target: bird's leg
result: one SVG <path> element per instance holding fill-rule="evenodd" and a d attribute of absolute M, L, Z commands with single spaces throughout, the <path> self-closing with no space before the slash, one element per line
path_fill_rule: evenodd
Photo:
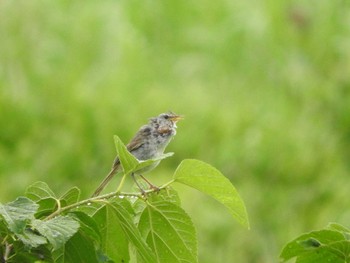
<path fill-rule="evenodd" d="M 131 175 L 134 181 L 140 190 L 142 195 L 145 195 L 145 191 L 140 185 L 137 181 L 135 177 L 135 174 L 133 173 L 131 173 Z"/>
<path fill-rule="evenodd" d="M 159 191 L 160 191 L 159 187 L 158 187 L 154 185 L 143 176 L 140 174 L 140 177 L 151 187 L 149 188 L 158 192 Z"/>

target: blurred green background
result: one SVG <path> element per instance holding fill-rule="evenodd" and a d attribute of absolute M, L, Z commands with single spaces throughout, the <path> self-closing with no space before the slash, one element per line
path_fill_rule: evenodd
<path fill-rule="evenodd" d="M 234 184 L 246 203 L 251 223 L 251 230 L 245 230 L 234 221 L 222 206 L 199 193 L 184 187 L 178 188 L 185 208 L 192 218 L 197 228 L 199 243 L 199 261 L 204 263 L 221 262 L 276 262 L 284 244 L 301 233 L 323 227 L 332 220 L 350 227 L 349 193 L 350 150 L 350 2 L 337 0 L 291 1 L 190 1 L 177 0 L 161 1 L 6 1 L 0 1 L 0 202 L 7 202 L 24 193 L 27 186 L 38 180 L 45 181 L 60 194 L 75 185 L 81 188 L 83 197 L 89 196 L 108 171 L 115 155 L 113 135 L 118 134 L 126 143 L 148 118 L 170 109 L 187 117 L 179 125 L 178 134 L 167 150 L 176 152 L 147 177 L 159 185 L 170 179 L 175 168 L 184 158 L 196 158 L 209 163 L 221 170 Z"/>

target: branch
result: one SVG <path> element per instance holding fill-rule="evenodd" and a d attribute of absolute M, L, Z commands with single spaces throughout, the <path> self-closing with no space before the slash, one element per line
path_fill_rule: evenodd
<path fill-rule="evenodd" d="M 163 189 L 166 189 L 170 184 L 174 182 L 174 180 L 172 180 L 156 189 L 152 189 L 146 190 L 142 193 L 128 192 L 121 192 L 117 190 L 117 191 L 102 195 L 94 197 L 89 198 L 75 203 L 64 207 L 60 207 L 54 212 L 47 216 L 44 220 L 48 220 L 53 218 L 64 212 L 78 207 L 87 204 L 95 202 L 105 201 L 106 199 L 110 199 L 116 197 L 122 198 L 127 197 L 133 197 L 145 200 L 148 194 L 152 193 L 156 193 Z"/>

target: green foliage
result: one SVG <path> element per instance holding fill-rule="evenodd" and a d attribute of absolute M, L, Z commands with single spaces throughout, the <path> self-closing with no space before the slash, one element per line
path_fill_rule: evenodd
<path fill-rule="evenodd" d="M 301 263 L 315 263 L 313 262 L 326 263 L 330 262 L 339 263 L 350 262 L 350 257 L 349 253 L 350 249 L 350 230 L 338 224 L 333 223 L 328 225 L 328 227 L 322 230 L 309 232 L 300 236 L 287 244 L 284 248 L 280 256 L 283 262 L 287 261 L 293 258 L 296 258 L 296 262 Z"/>
<path fill-rule="evenodd" d="M 238 220 L 243 225 L 249 228 L 248 218 L 245 206 L 237 191 L 227 178 L 222 175 L 217 169 L 201 161 L 195 160 L 183 160 L 175 172 L 174 177 L 175 182 L 183 183 L 211 196 L 227 207 L 234 218 Z"/>
<path fill-rule="evenodd" d="M 177 192 L 168 185 L 176 182 L 188 185 L 210 195 L 227 207 L 237 220 L 244 226 L 249 225 L 244 205 L 237 192 L 230 182 L 219 172 L 208 164 L 194 160 L 184 160 L 174 174 L 174 179 L 163 186 L 158 190 L 148 190 L 145 195 L 138 193 L 126 193 L 118 191 L 80 201 L 80 191 L 76 186 L 70 189 L 59 198 L 46 183 L 40 182 L 35 183 L 27 188 L 26 197 L 19 197 L 14 201 L 0 206 L 0 234 L 3 254 L 1 256 L 5 262 L 31 262 L 41 260 L 45 262 L 70 263 L 89 262 L 129 262 L 133 260 L 146 263 L 163 262 L 198 262 L 198 246 L 195 228 L 190 217 L 181 207 L 181 203 Z M 117 152 L 125 173 L 117 189 L 121 189 L 125 176 L 173 154 L 166 154 L 159 159 L 139 161 L 127 151 L 125 145 L 115 136 Z M 192 175 L 195 180 L 188 180 Z"/>
<path fill-rule="evenodd" d="M 90 263 L 105 262 L 99 259 L 99 255 L 96 250 L 95 244 L 92 239 L 81 230 L 80 230 L 60 249 L 52 252 L 52 258 L 53 262 L 63 263 L 78 262 L 86 262 Z"/>
<path fill-rule="evenodd" d="M 197 240 L 194 226 L 190 218 L 183 209 L 171 202 L 167 201 L 156 201 L 158 202 L 153 202 L 144 209 L 139 222 L 139 230 L 149 246 L 156 252 L 156 262 L 197 262 Z"/>
<path fill-rule="evenodd" d="M 141 262 L 154 262 L 154 257 L 153 253 L 146 243 L 141 237 L 140 233 L 139 232 L 134 224 L 130 214 L 128 213 L 126 208 L 121 205 L 121 204 L 117 202 L 112 205 L 112 208 L 116 215 L 119 221 L 120 225 L 124 232 L 126 237 L 128 238 L 130 242 L 136 249 L 137 253 L 140 257 L 142 259 Z"/>
<path fill-rule="evenodd" d="M 125 175 L 127 175 L 131 173 L 135 169 L 139 162 L 138 161 L 127 149 L 126 146 L 125 146 L 117 135 L 114 136 L 114 141 L 116 146 L 118 157 L 120 161 Z"/>
<path fill-rule="evenodd" d="M 34 202 L 24 197 L 19 197 L 14 201 L 4 205 L 0 204 L 0 212 L 7 224 L 10 230 L 15 233 L 22 233 L 25 229 L 27 222 L 34 219 L 34 213 L 38 210 L 38 205 Z"/>
<path fill-rule="evenodd" d="M 0 201 L 6 203 L 23 194 L 26 187 L 36 181 L 46 181 L 58 196 L 76 184 L 85 199 L 107 172 L 115 155 L 115 149 L 110 142 L 111 134 L 117 133 L 123 140 L 129 141 L 140 126 L 150 117 L 170 109 L 185 115 L 187 119 L 179 124 L 178 134 L 168 149 L 177 153 L 150 173 L 149 179 L 159 184 L 166 182 L 183 158 L 194 158 L 203 160 L 215 166 L 236 185 L 248 208 L 252 230 L 248 232 L 234 223 L 229 214 L 206 196 L 178 184 L 171 185 L 177 190 L 181 190 L 182 206 L 191 216 L 197 227 L 199 259 L 201 263 L 224 262 L 275 262 L 282 246 L 290 239 L 309 229 L 316 229 L 335 219 L 346 226 L 350 220 L 349 206 L 350 172 L 350 82 L 349 78 L 350 58 L 350 1 L 339 0 L 325 1 L 261 1 L 193 0 L 143 1 L 130 0 L 112 1 L 0 1 L 0 186 Z M 54 199 L 50 199 L 42 216 L 49 215 L 57 204 Z M 80 209 L 90 214 L 97 208 L 93 205 Z M 109 190 L 116 190 L 115 184 L 111 183 Z"/>
<path fill-rule="evenodd" d="M 79 227 L 78 223 L 75 219 L 68 216 L 58 216 L 52 219 L 44 221 L 40 220 L 33 220 L 32 227 L 39 232 L 42 236 L 46 237 L 49 242 L 52 246 L 54 251 L 61 248 L 68 240 L 72 235 L 76 233 Z"/>
<path fill-rule="evenodd" d="M 76 187 L 72 187 L 74 188 L 69 189 L 66 193 L 61 196 L 60 199 L 61 205 L 62 207 L 74 204 L 74 203 L 78 202 L 80 195 L 80 189 Z"/>
<path fill-rule="evenodd" d="M 93 218 L 96 223 L 98 227 L 101 238 L 101 249 L 108 255 L 110 259 L 116 262 L 128 262 L 129 258 L 128 247 L 128 241 L 124 233 L 119 219 L 115 211 L 112 207 L 108 205 L 100 207 L 97 212 L 94 214 Z"/>
<path fill-rule="evenodd" d="M 3 255 L 3 259 L 7 262 L 29 262 L 33 257 L 33 251 L 37 254 L 38 259 L 49 251 L 48 248 L 52 248 L 52 251 L 59 249 L 64 246 L 67 241 L 78 231 L 79 225 L 75 219 L 68 216 L 58 216 L 50 220 L 44 220 L 36 219 L 34 216 L 40 208 L 34 201 L 25 197 L 19 197 L 14 201 L 4 205 L 0 204 L 0 214 L 2 219 L 6 225 L 7 229 L 3 227 L 1 236 L 3 247 L 4 245 L 3 251 L 8 251 Z M 38 197 L 46 197 L 45 189 L 49 189 L 46 187 L 40 192 L 44 195 Z M 38 247 L 45 244 L 49 245 L 46 247 Z M 27 254 L 22 251 L 27 249 Z M 12 246 L 15 252 L 11 252 Z M 32 250 L 37 248 L 38 250 Z"/>

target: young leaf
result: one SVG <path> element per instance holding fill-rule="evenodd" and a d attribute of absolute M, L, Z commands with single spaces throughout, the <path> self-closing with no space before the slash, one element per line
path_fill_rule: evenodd
<path fill-rule="evenodd" d="M 78 230 L 79 226 L 79 223 L 71 217 L 67 216 L 58 216 L 54 218 L 47 221 L 37 220 L 33 220 L 32 224 L 35 229 L 42 235 L 47 238 L 52 245 L 54 250 L 56 250 L 63 246 Z"/>
<path fill-rule="evenodd" d="M 127 240 L 123 230 L 119 222 L 119 219 L 116 214 L 113 208 L 109 205 L 105 205 L 98 210 L 94 215 L 93 218 L 96 222 L 98 227 L 101 234 L 101 248 L 104 253 L 111 259 L 115 262 L 129 262 L 128 240 Z"/>
<path fill-rule="evenodd" d="M 57 199 L 54 193 L 53 192 L 46 183 L 42 182 L 39 181 L 29 186 L 26 190 L 26 196 L 37 203 L 39 206 L 37 213 L 35 214 L 36 218 L 39 218 L 47 215 L 53 212 L 55 209 L 57 205 Z"/>
<path fill-rule="evenodd" d="M 129 207 L 125 208 L 122 201 L 118 200 L 110 204 L 118 218 L 120 225 L 123 230 L 125 235 L 130 242 L 136 249 L 138 254 L 142 260 L 142 262 L 151 263 L 155 263 L 155 258 L 153 253 L 144 240 L 143 240 L 139 231 L 134 224 L 131 216 L 128 211 Z"/>
<path fill-rule="evenodd" d="M 42 199 L 50 198 L 57 199 L 54 193 L 53 192 L 46 183 L 42 182 L 39 181 L 29 186 L 26 190 L 26 196 L 31 199 L 35 201 L 38 201 Z"/>
<path fill-rule="evenodd" d="M 249 228 L 249 224 L 248 217 L 244 203 L 235 188 L 228 179 L 215 168 L 199 160 L 188 159 L 181 162 L 181 163 L 176 170 L 174 176 L 175 181 L 192 187 L 212 197 L 227 207 L 233 217 L 240 223 L 248 228 Z"/>
<path fill-rule="evenodd" d="M 34 219 L 34 215 L 38 208 L 38 205 L 31 200 L 25 197 L 18 197 L 16 200 L 11 202 L 4 205 L 0 203 L 0 213 L 8 225 L 9 229 L 14 233 L 19 234 L 23 233 L 24 230 L 28 221 Z"/>
<path fill-rule="evenodd" d="M 74 187 L 70 189 L 64 194 L 60 197 L 62 207 L 73 204 L 77 202 L 78 202 L 80 195 L 80 189 L 76 187 Z"/>
<path fill-rule="evenodd" d="M 155 253 L 156 257 L 156 262 L 197 262 L 197 243 L 194 225 L 193 224 L 190 218 L 183 209 L 173 203 L 166 201 L 158 201 L 152 203 L 146 207 L 140 218 L 139 227 L 143 237 L 146 238 L 147 242 Z"/>
<path fill-rule="evenodd" d="M 138 164 L 138 160 L 128 151 L 126 147 L 123 143 L 118 136 L 115 135 L 114 138 L 115 143 L 117 151 L 118 157 L 120 161 L 123 168 L 124 174 L 127 174 L 132 172 Z"/>

